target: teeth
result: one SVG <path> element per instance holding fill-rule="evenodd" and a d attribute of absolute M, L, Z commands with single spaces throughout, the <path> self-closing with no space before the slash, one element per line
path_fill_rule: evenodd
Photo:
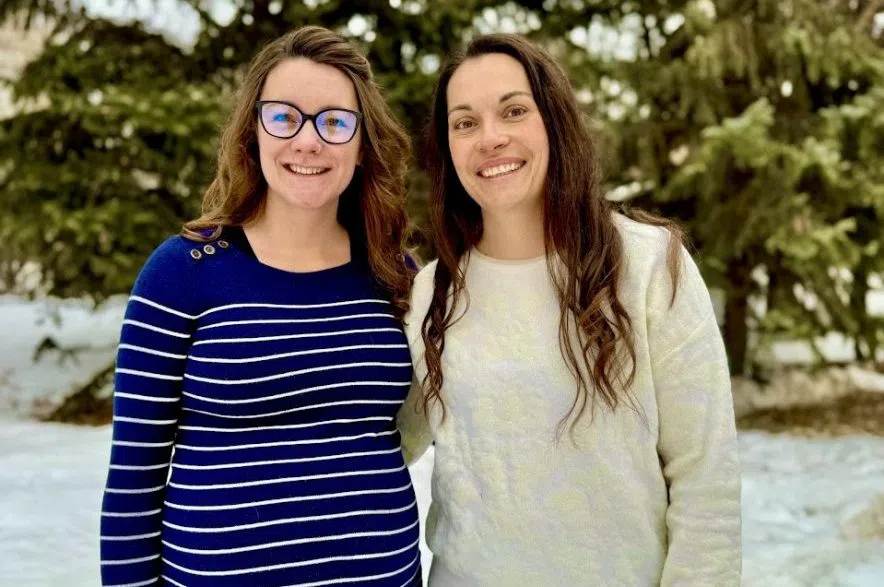
<path fill-rule="evenodd" d="M 501 165 L 482 170 L 480 173 L 483 177 L 488 178 L 494 177 L 517 170 L 523 166 L 523 163 L 508 163 L 510 164 Z"/>
<path fill-rule="evenodd" d="M 295 173 L 305 175 L 313 175 L 321 173 L 327 169 L 319 167 L 303 167 L 296 165 L 285 165 L 289 170 Z"/>

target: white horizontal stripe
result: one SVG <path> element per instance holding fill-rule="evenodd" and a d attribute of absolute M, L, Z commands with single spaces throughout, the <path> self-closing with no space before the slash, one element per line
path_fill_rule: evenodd
<path fill-rule="evenodd" d="M 176 504 L 168 501 L 164 501 L 164 506 L 175 509 L 190 511 L 220 511 L 249 508 L 267 505 L 273 505 L 285 503 L 289 503 L 346 497 L 386 494 L 392 494 L 411 489 L 412 485 L 410 483 L 396 488 L 341 492 L 337 493 L 310 495 L 242 503 L 218 505 L 219 506 L 197 506 Z"/>
<path fill-rule="evenodd" d="M 327 461 L 348 458 L 391 454 L 401 451 L 399 447 L 391 449 L 374 451 L 366 451 L 346 453 L 340 453 L 315 457 L 307 457 L 288 459 L 256 461 L 247 461 L 209 465 L 194 465 L 174 463 L 171 467 L 187 470 L 218 470 L 256 466 L 280 464 L 284 464 Z"/>
<path fill-rule="evenodd" d="M 188 587 L 185 585 L 177 582 L 165 575 L 162 576 L 162 577 L 164 581 L 173 585 L 177 587 Z"/>
<path fill-rule="evenodd" d="M 403 367 L 413 365 L 409 362 L 368 362 L 350 363 L 339 365 L 329 365 L 303 369 L 270 375 L 256 378 L 240 379 L 216 379 L 197 376 L 185 373 L 184 377 L 191 380 L 222 385 L 236 385 L 258 383 L 286 378 L 302 374 L 361 367 Z"/>
<path fill-rule="evenodd" d="M 153 402 L 166 402 L 170 403 L 178 401 L 181 398 L 173 398 L 159 397 L 147 396 L 136 394 L 132 394 L 116 391 L 115 391 L 113 396 L 118 397 Z"/>
<path fill-rule="evenodd" d="M 383 515 L 399 513 L 407 511 L 416 505 L 416 501 L 412 501 L 409 505 L 400 508 L 380 510 L 359 510 L 334 514 L 318 515 L 274 520 L 234 526 L 211 528 L 199 528 L 182 526 L 174 524 L 164 520 L 163 525 L 180 531 L 196 533 L 220 533 L 266 527 L 293 523 L 313 521 L 320 521 L 367 515 Z"/>
<path fill-rule="evenodd" d="M 186 391 L 182 394 L 205 402 L 229 405 L 261 402 L 299 395 L 315 391 L 340 388 L 367 386 L 397 386 L 401 387 L 410 386 L 411 382 L 371 381 L 353 381 L 309 387 L 273 395 L 263 395 L 259 397 L 253 397 L 241 399 L 224 400 L 195 394 Z"/>
<path fill-rule="evenodd" d="M 186 355 L 175 354 L 144 347 L 124 343 L 118 345 L 118 349 L 126 349 L 168 358 L 179 359 L 185 359 Z"/>
<path fill-rule="evenodd" d="M 180 426 L 178 430 L 204 431 L 211 432 L 234 433 L 273 430 L 301 429 L 336 424 L 361 423 L 375 421 L 390 422 L 395 419 L 392 417 L 369 417 L 365 418 L 328 420 L 326 421 L 310 422 L 301 424 L 281 425 L 250 427 L 229 427 L 225 428 L 219 427 L 191 426 Z"/>
<path fill-rule="evenodd" d="M 106 512 L 102 511 L 101 515 L 107 517 L 124 518 L 143 517 L 152 515 L 156 515 L 162 511 L 161 509 L 156 509 L 148 511 L 140 512 Z"/>
<path fill-rule="evenodd" d="M 413 583 L 413 581 L 420 569 L 419 565 L 412 574 L 400 587 L 407 587 Z M 405 567 L 406 569 L 413 564 L 418 559 L 414 559 L 411 564 Z"/>
<path fill-rule="evenodd" d="M 196 330 L 207 330 L 221 327 L 246 325 L 287 324 L 323 323 L 370 318 L 392 318 L 391 314 L 381 313 L 364 313 L 331 317 L 315 318 L 289 319 L 265 319 L 243 320 L 227 321 L 201 326 Z"/>
<path fill-rule="evenodd" d="M 159 554 L 158 554 L 137 558 L 130 559 L 108 560 L 102 560 L 100 565 L 106 566 L 110 566 L 131 564 L 150 561 L 160 558 Z"/>
<path fill-rule="evenodd" d="M 128 324 L 164 334 L 180 338 L 190 338 L 190 334 L 186 333 L 182 333 L 165 329 L 146 323 L 130 319 L 126 319 L 121 323 L 124 325 Z"/>
<path fill-rule="evenodd" d="M 384 469 L 364 470 L 301 476 L 268 479 L 237 483 L 199 485 L 183 484 L 171 482 L 169 486 L 177 489 L 200 490 L 229 489 L 262 486 L 291 482 L 338 478 L 345 478 L 381 474 L 393 473 L 405 470 L 406 466 L 404 465 L 400 467 Z"/>
<path fill-rule="evenodd" d="M 388 557 L 403 553 L 419 544 L 420 539 L 402 548 L 392 551 L 359 555 L 341 556 L 306 560 L 288 563 L 283 563 L 272 565 L 225 571 L 205 571 L 187 568 L 173 563 L 164 558 L 163 561 L 173 567 L 184 572 L 201 576 L 233 576 L 258 572 L 272 571 L 281 569 L 301 567 L 332 562 L 375 559 Z"/>
<path fill-rule="evenodd" d="M 179 376 L 148 372 L 138 370 L 122 368 L 117 368 L 115 373 L 122 374 L 126 374 L 144 377 L 154 379 L 173 381 L 182 381 L 183 377 Z"/>
<path fill-rule="evenodd" d="M 161 535 L 160 531 L 152 533 L 139 535 L 119 536 L 109 536 L 103 535 L 99 538 L 104 541 L 131 541 L 144 539 L 157 537 Z"/>
<path fill-rule="evenodd" d="M 420 557 L 419 553 L 409 564 L 394 571 L 386 573 L 352 578 L 343 578 L 290 585 L 284 587 L 322 587 L 330 585 L 335 585 L 343 583 L 352 583 L 370 581 L 391 577 L 401 573 L 411 567 L 415 565 Z M 417 568 L 411 576 L 401 587 L 407 587 L 413 580 L 417 574 Z"/>
<path fill-rule="evenodd" d="M 224 344 L 254 342 L 264 342 L 305 338 L 312 338 L 355 334 L 389 332 L 403 332 L 398 328 L 371 328 L 369 329 L 357 329 L 327 332 L 305 333 L 257 337 L 238 338 L 211 339 L 194 342 L 192 346 L 206 345 L 211 344 Z"/>
<path fill-rule="evenodd" d="M 192 320 L 197 317 L 176 310 L 153 301 L 138 295 L 131 295 L 129 300 L 139 302 L 152 307 L 159 309 L 176 316 Z"/>
<path fill-rule="evenodd" d="M 166 442 L 140 442 L 132 441 L 114 440 L 111 444 L 119 446 L 142 447 L 163 447 L 170 446 L 174 443 L 172 441 Z"/>
<path fill-rule="evenodd" d="M 140 418 L 129 417 L 123 416 L 115 416 L 113 421 L 132 423 L 154 425 L 168 425 L 176 423 L 178 421 L 176 419 L 168 420 L 156 420 Z"/>
<path fill-rule="evenodd" d="M 169 463 L 162 463 L 162 464 L 142 466 L 130 465 L 121 465 L 111 464 L 109 468 L 111 469 L 120 470 L 144 471 L 151 470 L 157 470 L 169 467 Z"/>
<path fill-rule="evenodd" d="M 401 451 L 398 447 L 393 449 L 374 451 L 368 451 L 345 453 L 315 457 L 306 457 L 289 459 L 256 461 L 249 461 L 208 465 L 188 465 L 175 463 L 171 467 L 188 470 L 217 470 L 277 464 L 284 464 L 325 461 L 346 458 L 391 454 Z"/>
<path fill-rule="evenodd" d="M 154 492 L 162 490 L 165 486 L 160 485 L 155 487 L 138 489 L 126 489 L 106 488 L 105 491 L 106 493 L 117 494 L 145 494 Z"/>
<path fill-rule="evenodd" d="M 394 435 L 398 430 L 392 430 L 378 433 L 366 433 L 358 435 L 310 439 L 291 441 L 283 441 L 264 443 L 256 443 L 239 445 L 221 446 L 197 446 L 181 444 L 176 445 L 176 449 L 181 450 L 190 450 L 202 452 L 217 452 L 246 449 L 306 445 L 323 444 L 332 442 L 356 440 L 366 438 L 375 438 Z"/>
<path fill-rule="evenodd" d="M 273 416 L 326 407 L 347 405 L 345 406 L 360 405 L 379 405 L 402 404 L 402 400 L 346 400 L 348 401 L 331 402 L 320 404 L 313 404 L 306 406 L 273 412 L 249 415 L 234 415 L 224 414 L 184 407 L 183 410 L 216 417 L 220 418 L 235 419 L 250 419 Z"/>
<path fill-rule="evenodd" d="M 357 345 L 323 348 L 289 352 L 255 357 L 239 358 L 219 358 L 195 356 L 191 355 L 190 359 L 197 362 L 235 364 L 250 363 L 301 356 L 365 349 L 397 349 L 408 348 L 408 344 L 381 344 L 377 345 Z"/>
<path fill-rule="evenodd" d="M 278 547 L 348 539 L 381 536 L 391 536 L 403 533 L 416 527 L 420 522 L 416 521 L 406 527 L 389 531 L 359 532 L 339 535 L 323 536 L 259 544 L 237 548 L 206 550 L 185 548 L 163 540 L 163 544 L 175 550 L 191 554 L 218 555 L 247 552 Z"/>
<path fill-rule="evenodd" d="M 120 584 L 114 585 L 109 585 L 105 587 L 144 587 L 150 585 L 155 585 L 158 578 L 152 578 L 147 580 L 135 583 Z"/>
<path fill-rule="evenodd" d="M 281 304 L 259 303 L 249 303 L 231 304 L 208 309 L 197 316 L 197 318 L 201 318 L 207 315 L 220 311 L 239 308 L 266 308 L 289 309 L 312 309 L 338 307 L 367 303 L 375 303 L 389 305 L 388 301 L 377 299 L 361 299 L 338 302 L 317 304 Z"/>

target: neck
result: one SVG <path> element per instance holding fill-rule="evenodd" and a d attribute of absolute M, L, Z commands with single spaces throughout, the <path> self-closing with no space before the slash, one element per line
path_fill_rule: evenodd
<path fill-rule="evenodd" d="M 542 212 L 533 209 L 510 211 L 499 214 L 495 213 L 483 212 L 483 234 L 476 246 L 481 253 L 489 257 L 505 260 L 520 260 L 531 259 L 543 256 L 546 252 L 543 218 Z"/>
<path fill-rule="evenodd" d="M 293 271 L 313 271 L 344 264 L 350 260 L 350 245 L 348 233 L 338 222 L 335 208 L 308 210 L 277 205 L 272 198 L 268 198 L 260 215 L 243 227 L 254 253 L 261 262 L 277 268 Z"/>

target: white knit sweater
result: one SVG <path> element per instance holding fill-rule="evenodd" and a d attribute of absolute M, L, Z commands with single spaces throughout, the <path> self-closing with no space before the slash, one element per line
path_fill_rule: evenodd
<path fill-rule="evenodd" d="M 683 269 L 674 304 L 670 306 L 672 287 L 666 262 L 668 232 L 615 216 L 625 247 L 625 269 L 619 295 L 632 320 L 637 361 L 632 393 L 641 409 L 637 412 L 624 404 L 613 412 L 600 405 L 591 418 L 589 407 L 571 435 L 556 436 L 556 427 L 575 399 L 576 383 L 561 355 L 558 339 L 559 308 L 544 258 L 520 262 L 495 261 L 473 250 L 467 262 L 466 278 L 469 306 L 465 316 L 446 332 L 443 366 L 446 420 L 436 404 L 428 423 L 416 409 L 415 389 L 398 416 L 407 458 L 414 460 L 435 440 L 435 466 L 432 479 L 432 503 L 425 535 L 434 555 L 429 587 L 683 586 L 738 587 L 741 567 L 740 472 L 727 362 L 708 293 L 694 262 L 683 249 Z M 417 275 L 406 327 L 418 382 L 426 373 L 420 329 L 432 295 L 435 261 Z"/>

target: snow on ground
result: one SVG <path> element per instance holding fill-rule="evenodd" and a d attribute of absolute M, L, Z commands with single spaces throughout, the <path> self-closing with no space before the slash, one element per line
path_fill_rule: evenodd
<path fill-rule="evenodd" d="M 744 432 L 739 436 L 743 476 L 743 587 L 868 587 L 884 585 L 884 537 L 881 533 L 884 521 L 878 520 L 878 540 L 850 540 L 842 537 L 842 531 L 856 515 L 884 496 L 884 438 L 863 436 L 811 439 L 757 432 Z"/>
<path fill-rule="evenodd" d="M 833 439 L 807 439 L 745 431 L 739 439 L 743 465 L 744 587 L 878 587 L 884 574 L 884 540 L 849 540 L 840 537 L 842 524 L 884 492 L 884 438 L 848 437 Z M 98 585 L 98 520 L 110 438 L 110 427 L 90 428 L 22 421 L 3 421 L 0 432 L 0 584 L 21 587 L 93 587 Z M 423 519 L 430 501 L 429 485 L 433 454 L 429 453 L 411 469 Z M 425 572 L 431 558 L 423 543 Z"/>
<path fill-rule="evenodd" d="M 87 302 L 75 300 L 28 302 L 12 296 L 0 296 L 0 416 L 26 416 L 35 412 L 46 413 L 56 406 L 75 389 L 87 382 L 113 359 L 124 309 L 125 297 L 119 297 L 109 300 L 94 313 Z M 37 362 L 33 361 L 34 351 L 43 338 L 51 335 L 60 347 L 80 349 L 78 353 L 68 356 L 56 351 L 47 352 Z"/>

